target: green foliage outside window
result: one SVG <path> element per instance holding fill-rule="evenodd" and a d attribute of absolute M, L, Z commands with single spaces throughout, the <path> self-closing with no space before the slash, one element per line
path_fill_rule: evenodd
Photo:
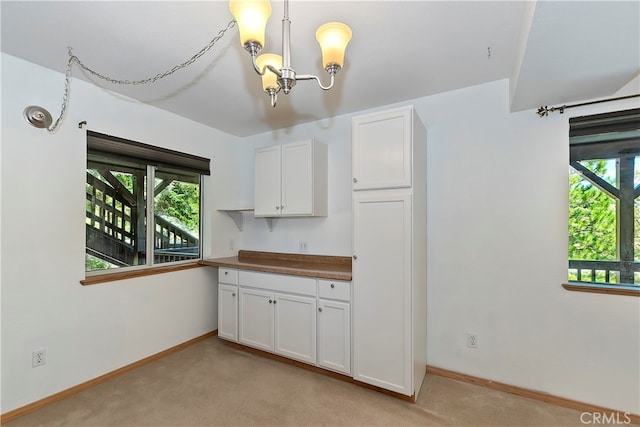
<path fill-rule="evenodd" d="M 617 201 L 572 169 L 570 173 L 569 237 L 568 256 L 569 260 L 598 261 L 615 261 L 619 259 L 617 243 Z M 588 169 L 615 187 L 618 187 L 615 160 L 592 160 L 580 162 Z M 640 257 L 640 199 L 634 199 L 634 260 L 638 261 Z M 636 157 L 634 186 L 640 185 L 640 158 Z M 605 271 L 596 270 L 595 282 L 605 282 Z M 569 269 L 569 281 L 580 280 L 577 276 L 577 270 Z M 619 274 L 611 272 L 610 283 L 619 283 Z M 635 283 L 640 284 L 640 273 L 635 273 Z"/>
<path fill-rule="evenodd" d="M 570 175 L 569 239 L 569 259 L 584 260 L 615 260 L 617 255 L 616 238 L 616 203 L 602 191 L 583 178 L 573 170 Z M 584 162 L 585 166 L 603 178 L 607 173 L 607 161 L 600 160 Z"/>
<path fill-rule="evenodd" d="M 200 193 L 198 184 L 174 181 L 156 197 L 155 210 L 156 214 L 163 216 L 164 218 L 176 223 L 189 231 L 193 236 L 198 236 L 199 226 Z"/>

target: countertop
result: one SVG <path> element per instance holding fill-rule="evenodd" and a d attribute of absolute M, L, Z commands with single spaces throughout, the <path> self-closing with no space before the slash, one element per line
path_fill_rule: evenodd
<path fill-rule="evenodd" d="M 236 257 L 210 258 L 201 260 L 199 264 L 216 267 L 222 267 L 265 272 L 348 281 L 352 281 L 352 266 L 350 257 L 318 255 L 249 251 L 241 250 Z"/>

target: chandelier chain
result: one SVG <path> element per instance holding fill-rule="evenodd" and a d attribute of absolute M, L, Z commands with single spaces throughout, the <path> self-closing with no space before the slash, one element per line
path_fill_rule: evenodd
<path fill-rule="evenodd" d="M 226 27 L 219 31 L 218 33 L 208 44 L 186 61 L 179 64 L 164 72 L 156 74 L 155 76 L 139 80 L 116 79 L 97 72 L 84 64 L 73 52 L 71 47 L 68 47 L 68 60 L 65 75 L 65 86 L 60 114 L 52 126 L 46 129 L 52 133 L 56 130 L 65 115 L 68 105 L 72 72 L 72 68 L 74 61 L 82 69 L 95 77 L 113 84 L 126 85 L 140 85 L 154 83 L 163 78 L 173 74 L 178 71 L 187 67 L 195 62 L 212 48 L 225 34 L 230 29 L 236 25 L 236 19 L 229 21 Z"/>

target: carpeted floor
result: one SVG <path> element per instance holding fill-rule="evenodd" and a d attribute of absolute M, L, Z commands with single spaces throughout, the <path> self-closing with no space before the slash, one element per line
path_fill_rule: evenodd
<path fill-rule="evenodd" d="M 581 412 L 433 375 L 427 376 L 417 403 L 413 404 L 345 382 L 225 346 L 219 338 L 212 337 L 185 349 L 105 382 L 73 396 L 3 425 L 8 427 L 31 426 L 230 426 L 234 425 L 257 426 L 364 426 L 447 426 L 581 426 L 580 417 Z"/>

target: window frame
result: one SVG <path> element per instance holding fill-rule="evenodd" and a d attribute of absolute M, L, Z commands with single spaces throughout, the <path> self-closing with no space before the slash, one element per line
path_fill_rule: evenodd
<path fill-rule="evenodd" d="M 86 154 L 87 170 L 89 169 L 89 156 L 94 155 L 104 157 L 105 159 L 130 161 L 145 165 L 146 194 L 145 201 L 145 250 L 147 255 L 144 264 L 119 267 L 114 269 L 106 269 L 89 271 L 85 270 L 85 278 L 79 282 L 83 285 L 89 285 L 111 281 L 181 270 L 200 266 L 199 262 L 203 259 L 203 237 L 202 228 L 204 189 L 204 175 L 210 175 L 210 159 L 107 135 L 87 130 L 87 150 Z M 155 263 L 155 233 L 156 229 L 155 212 L 155 200 L 157 195 L 162 193 L 155 194 L 155 185 L 156 171 L 160 168 L 164 168 L 193 173 L 198 175 L 199 204 L 198 208 L 199 222 L 198 245 L 198 256 L 192 259 Z M 85 249 L 87 244 L 85 236 Z"/>

